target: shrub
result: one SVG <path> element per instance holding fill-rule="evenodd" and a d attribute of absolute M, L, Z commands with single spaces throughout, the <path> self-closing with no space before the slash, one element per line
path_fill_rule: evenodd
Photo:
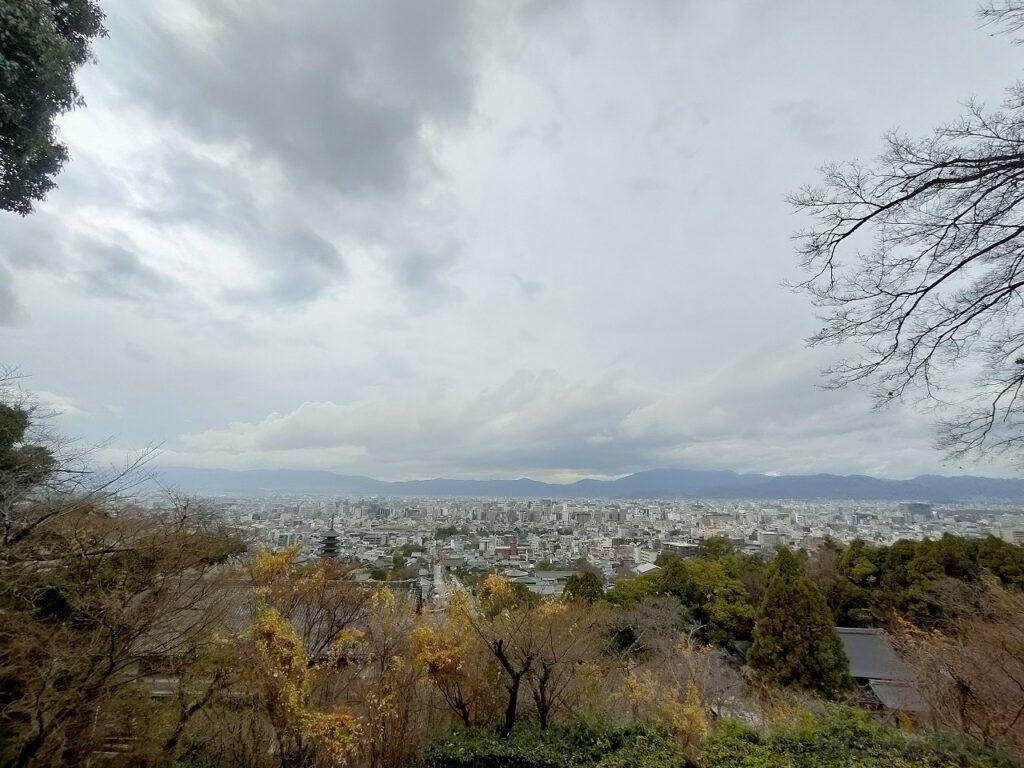
<path fill-rule="evenodd" d="M 601 727 L 578 725 L 542 731 L 532 725 L 517 727 L 508 738 L 502 738 L 494 731 L 468 730 L 453 731 L 435 741 L 427 748 L 418 768 L 683 768 L 688 764 L 677 743 L 665 730 L 649 726 Z"/>
<path fill-rule="evenodd" d="M 912 734 L 872 722 L 864 712 L 845 707 L 830 707 L 822 717 L 779 728 L 765 735 L 747 725 L 732 721 L 724 721 L 705 745 L 701 761 L 703 768 L 1012 768 L 1017 764 L 1007 756 L 961 741 L 931 733 Z"/>

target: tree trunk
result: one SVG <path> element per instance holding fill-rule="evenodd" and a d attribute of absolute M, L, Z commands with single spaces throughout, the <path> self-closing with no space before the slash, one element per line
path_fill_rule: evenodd
<path fill-rule="evenodd" d="M 548 664 L 542 663 L 542 673 L 536 680 L 533 692 L 533 697 L 537 708 L 539 724 L 541 730 L 546 730 L 548 726 L 551 703 L 548 694 L 548 685 L 550 681 L 552 669 Z"/>
<path fill-rule="evenodd" d="M 505 714 L 504 723 L 500 731 L 501 737 L 507 737 L 511 732 L 515 724 L 517 713 L 518 696 L 522 675 L 512 676 L 512 681 L 507 687 L 509 696 Z"/>

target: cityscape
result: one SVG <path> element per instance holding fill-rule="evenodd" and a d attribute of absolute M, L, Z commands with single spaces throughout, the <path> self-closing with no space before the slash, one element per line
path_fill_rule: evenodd
<path fill-rule="evenodd" d="M 738 551 L 770 559 L 781 546 L 812 551 L 828 540 L 847 545 L 856 538 L 874 545 L 890 545 L 902 539 L 936 539 L 946 534 L 969 538 L 997 537 L 1011 544 L 1024 545 L 1024 506 L 1009 504 L 934 504 L 915 502 L 656 500 L 581 500 L 433 498 L 336 498 L 313 495 L 255 497 L 209 497 L 202 502 L 220 521 L 249 535 L 254 547 L 297 548 L 302 561 L 327 556 L 353 563 L 357 579 L 389 581 L 404 580 L 424 600 L 443 595 L 439 569 L 476 577 L 497 572 L 541 595 L 559 597 L 568 575 L 587 568 L 599 574 L 605 583 L 654 571 L 660 554 L 694 556 L 702 539 L 726 538 Z M 158 510 L 166 501 L 161 494 L 140 498 L 142 505 Z"/>

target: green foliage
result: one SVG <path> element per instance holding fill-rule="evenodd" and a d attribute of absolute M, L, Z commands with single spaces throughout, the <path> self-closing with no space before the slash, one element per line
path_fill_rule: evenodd
<path fill-rule="evenodd" d="M 0 403 L 0 498 L 7 494 L 35 485 L 40 482 L 53 470 L 55 463 L 52 453 L 44 447 L 24 444 L 30 423 L 29 411 L 21 407 Z"/>
<path fill-rule="evenodd" d="M 563 589 L 562 598 L 570 602 L 578 602 L 593 603 L 600 599 L 604 596 L 604 588 L 600 577 L 590 571 L 586 571 L 572 575 L 568 578 Z"/>
<path fill-rule="evenodd" d="M 710 643 L 726 645 L 735 640 L 747 639 L 751 636 L 755 615 L 755 607 L 751 604 L 743 583 L 731 574 L 728 564 L 718 559 L 699 559 L 688 561 L 678 558 L 673 558 L 666 561 L 660 574 L 663 592 L 676 597 L 688 608 L 695 622 L 700 625 L 702 638 Z"/>
<path fill-rule="evenodd" d="M 711 536 L 700 541 L 697 548 L 697 558 L 704 558 L 715 559 L 736 554 L 736 549 L 732 542 L 727 538 L 723 536 Z"/>
<path fill-rule="evenodd" d="M 396 581 L 401 580 L 408 580 L 416 577 L 418 573 L 418 569 L 415 565 L 411 566 L 406 564 L 406 557 L 399 552 L 392 554 L 392 566 L 387 575 L 387 579 Z"/>
<path fill-rule="evenodd" d="M 635 604 L 647 598 L 663 594 L 660 575 L 657 571 L 632 578 L 619 579 L 606 594 L 606 599 L 611 603 L 622 606 L 627 606 Z"/>
<path fill-rule="evenodd" d="M 798 721 L 764 736 L 749 726 L 733 721 L 722 722 L 702 750 L 701 763 L 704 768 L 1011 768 L 1017 764 L 1007 756 L 964 742 L 940 737 L 934 734 L 921 735 L 908 733 L 871 721 L 865 712 L 845 707 L 831 707 L 821 718 Z"/>
<path fill-rule="evenodd" d="M 883 623 L 894 613 L 924 627 L 940 627 L 952 620 L 978 610 L 982 581 L 986 575 L 997 578 L 1008 588 L 1024 588 L 1024 548 L 995 538 L 969 539 L 946 534 L 939 539 L 918 541 L 902 540 L 890 546 L 871 546 L 857 539 L 839 553 L 833 573 L 828 574 L 825 586 L 829 604 L 838 623 L 844 626 L 871 626 Z"/>
<path fill-rule="evenodd" d="M 851 687 L 852 681 L 848 672 L 848 662 L 824 597 L 806 575 L 802 559 L 784 547 L 779 550 L 773 563 L 770 580 L 754 631 L 754 641 L 746 659 L 762 682 L 778 686 L 790 686 L 810 691 L 833 698 Z"/>
<path fill-rule="evenodd" d="M 532 726 L 520 726 L 504 739 L 493 732 L 474 730 L 454 731 L 430 744 L 417 768 L 682 768 L 688 764 L 678 745 L 667 732 L 650 726 L 614 727 L 576 726 L 542 731 Z"/>
<path fill-rule="evenodd" d="M 661 570 L 630 579 L 619 580 L 606 596 L 609 601 L 622 606 L 633 605 L 647 598 L 662 595 L 674 596 L 683 604 L 694 622 L 700 626 L 701 639 L 709 643 L 727 646 L 737 640 L 751 639 L 756 609 L 748 583 L 754 583 L 764 570 L 765 564 L 758 558 L 737 554 L 728 539 L 713 538 L 693 560 L 665 553 L 659 559 Z"/>
<path fill-rule="evenodd" d="M 67 148 L 56 139 L 55 118 L 80 104 L 81 98 L 74 81 L 74 71 L 90 57 L 90 41 L 104 33 L 102 12 L 92 0 L 0 0 L 0 162 L 0 209 L 25 214 L 31 212 L 34 202 L 42 199 L 55 184 L 53 178 L 67 159 Z"/>

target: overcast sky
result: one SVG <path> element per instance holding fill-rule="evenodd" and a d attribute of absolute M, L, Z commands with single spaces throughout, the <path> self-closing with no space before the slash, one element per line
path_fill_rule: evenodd
<path fill-rule="evenodd" d="M 776 472 L 863 472 L 899 478 L 930 471 L 1009 474 L 1011 467 L 942 465 L 927 416 L 906 406 L 873 413 L 863 392 L 822 392 L 818 372 L 831 355 L 802 346 L 817 324 L 808 300 L 780 286 L 797 275 L 790 235 L 805 224 L 783 201 L 826 161 L 874 157 L 891 127 L 919 135 L 956 116 L 971 95 L 995 105 L 1020 74 L 1024 50 L 979 28 L 972 0 L 836 0 L 377 2 L 326 0 L 103 0 L 110 33 L 79 80 L 88 105 L 61 122 L 72 158 L 50 198 L 31 217 L 0 216 L 0 357 L 31 375 L 27 385 L 62 413 L 59 429 L 88 442 L 107 440 L 106 456 L 160 442 L 165 464 L 238 468 L 303 467 L 397 479 L 437 476 L 571 479 L 666 466 Z"/>

